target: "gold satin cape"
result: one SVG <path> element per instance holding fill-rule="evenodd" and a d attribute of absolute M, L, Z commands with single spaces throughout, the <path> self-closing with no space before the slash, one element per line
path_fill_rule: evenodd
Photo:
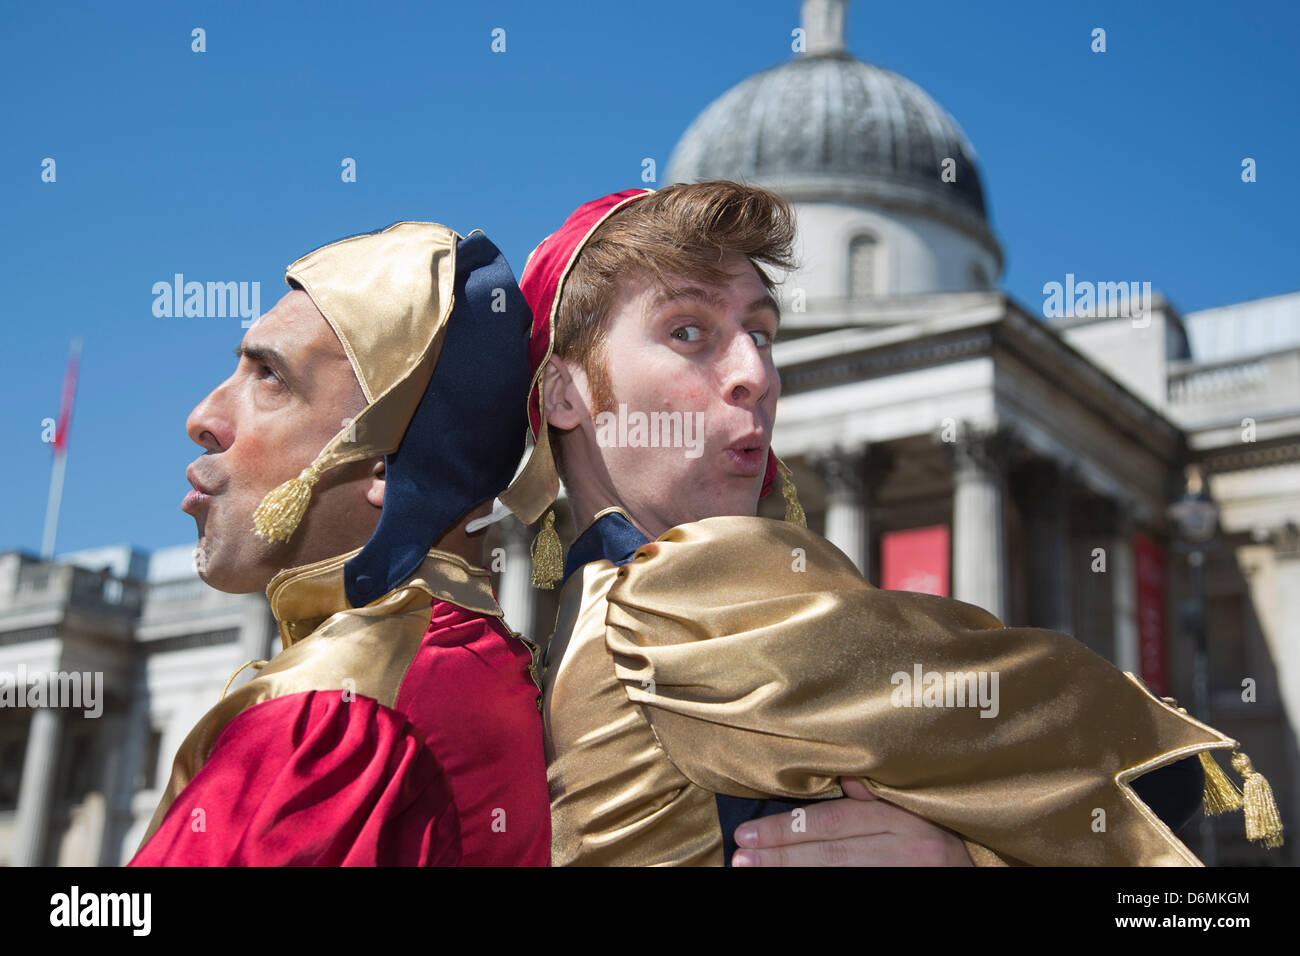
<path fill-rule="evenodd" d="M 839 776 L 857 776 L 876 795 L 958 833 L 978 865 L 1202 865 L 1129 786 L 1136 777 L 1204 750 L 1236 748 L 1236 742 L 1153 696 L 1142 683 L 1068 636 L 1038 628 L 1006 627 L 979 607 L 948 598 L 874 588 L 833 544 L 801 527 L 761 518 L 719 517 L 673 528 L 622 567 L 598 560 L 572 575 L 563 592 L 544 685 L 543 707 L 553 828 L 553 865 L 720 865 L 724 862 L 714 794 L 796 800 L 840 796 Z M 997 675 L 997 708 L 951 705 L 961 698 L 914 697 L 898 675 L 914 676 L 918 664 L 923 673 Z"/>

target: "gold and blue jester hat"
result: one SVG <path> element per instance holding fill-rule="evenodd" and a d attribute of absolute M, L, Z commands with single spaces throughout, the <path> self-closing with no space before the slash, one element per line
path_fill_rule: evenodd
<path fill-rule="evenodd" d="M 445 226 L 424 222 L 399 222 L 384 229 L 335 241 L 295 261 L 286 269 L 286 281 L 309 295 L 339 339 L 364 393 L 367 407 L 330 440 L 306 469 L 267 494 L 254 514 L 255 533 L 271 541 L 286 541 L 294 534 L 309 504 L 313 486 L 327 471 L 350 462 L 385 456 L 387 485 L 380 520 L 369 542 L 345 566 L 345 589 L 351 606 L 361 607 L 381 597 L 414 573 L 437 540 L 474 506 L 488 500 L 509 484 L 523 452 L 530 373 L 528 351 L 532 314 L 502 253 L 480 230 L 463 237 Z"/>

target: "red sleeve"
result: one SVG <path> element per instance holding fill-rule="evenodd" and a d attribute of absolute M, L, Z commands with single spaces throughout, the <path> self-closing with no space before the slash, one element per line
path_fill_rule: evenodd
<path fill-rule="evenodd" d="M 236 716 L 220 734 L 206 763 L 169 809 L 160 828 L 127 865 L 455 865 L 460 862 L 459 824 L 444 770 L 405 716 L 364 696 L 345 701 L 341 691 L 316 691 L 288 695 L 259 703 Z"/>

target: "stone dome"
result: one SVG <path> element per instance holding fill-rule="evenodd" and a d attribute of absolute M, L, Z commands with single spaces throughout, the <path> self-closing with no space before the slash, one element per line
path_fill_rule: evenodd
<path fill-rule="evenodd" d="M 709 105 L 686 130 L 669 160 L 667 183 L 719 179 L 754 182 L 774 189 L 793 202 L 838 202 L 909 210 L 952 224 L 992 250 L 1000 261 L 1000 250 L 988 224 L 981 180 L 972 147 L 955 120 L 917 84 L 887 69 L 861 61 L 843 49 L 843 5 L 822 2 L 834 18 L 795 59 L 745 79 Z M 946 180 L 943 174 L 947 158 L 952 160 Z"/>

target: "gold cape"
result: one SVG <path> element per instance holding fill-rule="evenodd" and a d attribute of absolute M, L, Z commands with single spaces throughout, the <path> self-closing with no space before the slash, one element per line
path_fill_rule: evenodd
<path fill-rule="evenodd" d="M 261 667 L 257 677 L 227 694 L 198 721 L 177 752 L 168 783 L 139 847 L 143 847 L 161 825 L 170 806 L 203 766 L 222 731 L 238 714 L 263 701 L 301 692 L 347 690 L 393 708 L 403 679 L 429 627 L 434 599 L 446 601 L 488 616 L 503 616 L 492 592 L 489 573 L 448 552 L 430 549 L 418 571 L 392 591 L 362 608 L 351 608 L 344 590 L 344 566 L 358 551 L 280 572 L 268 583 L 267 594 L 282 642 L 282 651 Z"/>
<path fill-rule="evenodd" d="M 964 602 L 924 594 L 876 589 L 829 541 L 793 524 L 758 518 L 720 517 L 674 528 L 620 567 L 601 559 L 573 574 L 564 589 L 544 683 L 543 710 L 553 824 L 552 863 L 558 865 L 722 865 L 722 839 L 713 795 L 805 799 L 840 796 L 839 776 L 859 776 L 876 795 L 958 833 L 979 865 L 1202 865 L 1129 786 L 1136 777 L 1204 750 L 1236 748 L 1236 742 L 1153 696 L 1143 684 L 1066 635 L 1036 628 L 1004 627 L 992 614 Z M 984 675 L 997 690 L 995 707 L 952 706 L 961 699 L 902 692 L 918 665 L 924 673 Z"/>

